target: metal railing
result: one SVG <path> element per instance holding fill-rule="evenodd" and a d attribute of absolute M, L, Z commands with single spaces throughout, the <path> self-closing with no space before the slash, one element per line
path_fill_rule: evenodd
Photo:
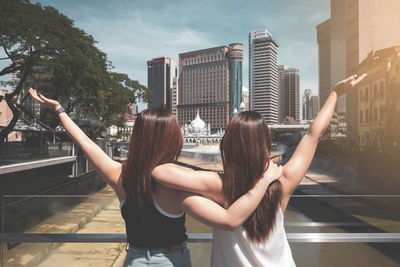
<path fill-rule="evenodd" d="M 71 243 L 125 243 L 127 239 L 126 234 L 12 234 L 9 233 L 5 234 L 0 234 L 0 243 Z M 400 233 L 286 233 L 289 242 L 294 243 L 400 243 Z M 193 233 L 188 235 L 188 243 L 203 243 L 212 242 L 213 237 L 213 233 Z"/>

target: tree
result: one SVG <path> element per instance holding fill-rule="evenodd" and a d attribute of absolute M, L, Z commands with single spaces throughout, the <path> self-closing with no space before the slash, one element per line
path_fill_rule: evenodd
<path fill-rule="evenodd" d="M 100 132 L 109 126 L 114 125 L 120 127 L 124 127 L 125 122 L 124 115 L 128 110 L 128 103 L 135 103 L 139 99 L 148 102 L 151 95 L 148 89 L 137 81 L 132 80 L 125 74 L 110 72 L 107 76 L 105 89 L 100 91 L 102 94 L 96 100 L 95 108 L 89 105 L 81 106 L 80 110 L 90 118 L 100 118 L 98 125 L 89 127 L 85 131 L 91 136 L 98 136 Z"/>
<path fill-rule="evenodd" d="M 33 4 L 26 0 L 0 0 L 0 45 L 7 57 L 0 59 L 10 61 L 9 65 L 0 70 L 0 76 L 19 73 L 19 83 L 13 86 L 14 90 L 5 95 L 5 99 L 13 114 L 13 118 L 7 127 L 0 132 L 0 145 L 4 142 L 6 137 L 12 130 L 20 116 L 20 111 L 17 105 L 11 99 L 19 96 L 28 78 L 37 79 L 38 73 L 43 72 L 48 76 L 39 76 L 42 81 L 42 85 L 39 89 L 44 93 L 53 98 L 58 99 L 69 113 L 75 108 L 79 108 L 83 115 L 89 118 L 93 118 L 102 112 L 92 110 L 93 108 L 102 109 L 106 121 L 100 125 L 103 127 L 121 115 L 122 109 L 115 108 L 116 104 L 121 104 L 121 98 L 134 101 L 140 98 L 148 101 L 149 95 L 149 90 L 137 82 L 129 79 L 127 75 L 113 73 L 109 71 L 112 67 L 111 62 L 107 61 L 107 56 L 95 46 L 96 42 L 92 37 L 74 26 L 72 21 L 52 7 L 43 7 L 39 4 Z M 104 112 L 109 109 L 117 113 L 111 114 Z M 10 86 L 11 81 L 6 82 Z M 19 98 L 23 101 L 27 98 Z"/>

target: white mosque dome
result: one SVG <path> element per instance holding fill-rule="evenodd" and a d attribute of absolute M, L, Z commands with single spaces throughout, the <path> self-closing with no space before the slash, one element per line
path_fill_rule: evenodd
<path fill-rule="evenodd" d="M 205 122 L 201 119 L 199 115 L 199 111 L 197 111 L 197 113 L 196 117 L 191 123 L 191 128 L 196 132 L 206 132 L 206 126 Z"/>

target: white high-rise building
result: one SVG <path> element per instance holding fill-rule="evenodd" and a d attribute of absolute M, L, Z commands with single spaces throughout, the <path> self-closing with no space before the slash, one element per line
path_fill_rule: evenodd
<path fill-rule="evenodd" d="M 271 34 L 265 29 L 252 31 L 249 34 L 249 80 L 250 102 L 250 109 L 258 112 L 261 114 L 268 124 L 273 124 L 278 123 L 278 107 L 279 103 L 278 88 L 278 74 L 277 61 L 278 45 L 272 38 Z"/>

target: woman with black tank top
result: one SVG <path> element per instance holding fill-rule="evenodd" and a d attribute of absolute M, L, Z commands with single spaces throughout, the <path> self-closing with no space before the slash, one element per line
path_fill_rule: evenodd
<path fill-rule="evenodd" d="M 162 108 L 149 109 L 138 114 L 132 134 L 128 158 L 124 165 L 112 160 L 91 140 L 84 133 L 69 117 L 58 102 L 37 94 L 36 90 L 29 88 L 32 97 L 44 107 L 57 113 L 61 122 L 74 141 L 79 145 L 103 179 L 113 188 L 121 203 L 121 212 L 126 224 L 127 237 L 129 245 L 124 266 L 191 266 L 189 254 L 186 245 L 185 212 L 202 222 L 218 229 L 232 231 L 239 227 L 255 209 L 263 197 L 269 184 L 279 178 L 281 171 L 279 167 L 271 162 L 267 164 L 262 175 L 253 188 L 239 198 L 226 209 L 214 202 L 197 194 L 166 187 L 152 179 L 152 173 L 157 166 L 174 162 L 180 154 L 183 143 L 183 139 L 178 122 L 172 113 Z M 202 192 L 220 203 L 224 199 L 221 179 L 215 172 L 192 172 L 198 175 L 198 192 Z"/>

